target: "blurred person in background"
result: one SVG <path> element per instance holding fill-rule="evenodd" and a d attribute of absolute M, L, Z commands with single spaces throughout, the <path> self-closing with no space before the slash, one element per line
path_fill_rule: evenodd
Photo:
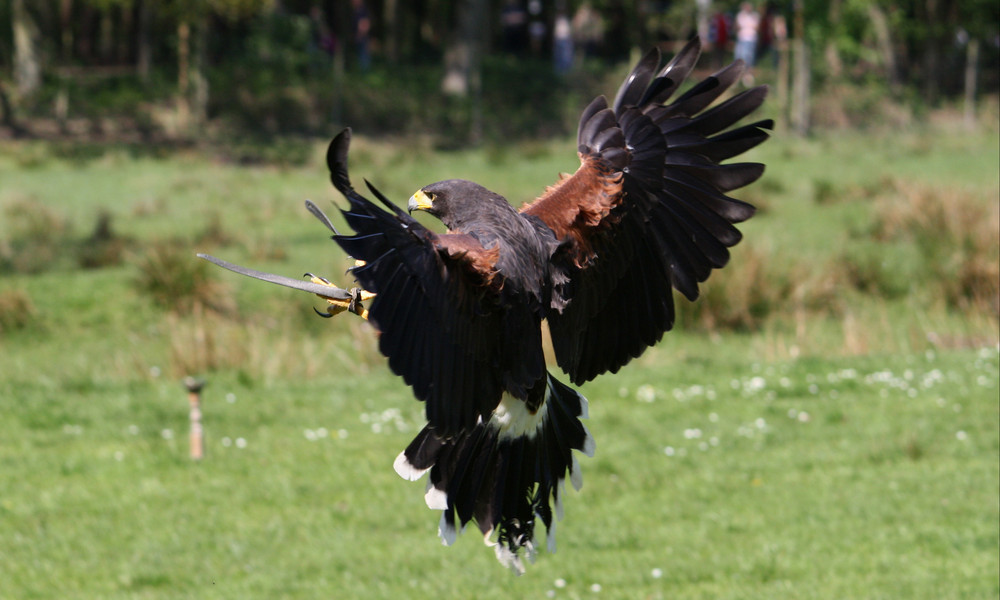
<path fill-rule="evenodd" d="M 367 8 L 362 0 L 351 0 L 352 8 L 352 29 L 353 39 L 357 55 L 358 66 L 362 72 L 367 72 L 370 67 L 371 60 L 369 48 L 371 21 Z"/>
<path fill-rule="evenodd" d="M 312 59 L 311 63 L 319 62 L 317 58 L 324 55 L 326 59 L 334 54 L 336 49 L 336 39 L 327 21 L 326 16 L 323 10 L 320 6 L 313 6 L 309 11 L 311 34 L 311 44 L 309 52 Z"/>
<path fill-rule="evenodd" d="M 569 72 L 572 66 L 574 54 L 572 28 L 570 20 L 565 11 L 560 9 L 557 14 L 554 24 L 553 33 L 553 53 L 555 70 L 557 74 L 563 75 Z"/>
<path fill-rule="evenodd" d="M 519 0 L 506 0 L 501 11 L 501 25 L 503 50 L 508 53 L 518 55 L 522 53 L 526 43 L 526 36 L 528 17 L 527 13 Z"/>
<path fill-rule="evenodd" d="M 528 31 L 532 55 L 537 57 L 541 55 L 542 50 L 546 35 L 546 25 L 544 18 L 542 4 L 541 0 L 529 0 L 528 6 L 529 20 Z"/>
<path fill-rule="evenodd" d="M 576 45 L 582 50 L 584 58 L 591 58 L 596 57 L 604 35 L 604 25 L 600 15 L 593 8 L 589 2 L 584 2 L 578 9 L 574 15 L 571 24 L 571 29 Z"/>
<path fill-rule="evenodd" d="M 748 68 L 744 76 L 744 83 L 750 86 L 753 82 L 753 77 L 750 68 L 754 66 L 760 23 L 760 16 L 754 9 L 750 2 L 743 2 L 735 20 L 736 37 L 735 58 L 744 61 Z"/>
<path fill-rule="evenodd" d="M 728 51 L 727 49 L 729 44 L 731 25 L 730 20 L 727 14 L 721 11 L 716 11 L 709 21 L 709 33 L 707 41 L 711 49 L 711 63 L 713 67 L 720 68 L 725 64 Z"/>
<path fill-rule="evenodd" d="M 773 66 L 777 67 L 779 60 L 779 52 L 783 47 L 787 39 L 787 25 L 784 17 L 773 3 L 768 3 L 761 23 L 760 44 L 757 54 L 758 63 L 764 61 L 770 54 Z"/>

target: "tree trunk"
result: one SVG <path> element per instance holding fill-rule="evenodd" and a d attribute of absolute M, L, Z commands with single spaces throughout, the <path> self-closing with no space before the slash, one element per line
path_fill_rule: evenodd
<path fill-rule="evenodd" d="M 138 0 L 137 31 L 137 45 L 136 68 L 141 81 L 148 82 L 150 70 L 152 54 L 150 36 L 150 26 L 153 11 L 152 0 Z"/>
<path fill-rule="evenodd" d="M 73 46 L 74 42 L 73 29 L 73 0 L 61 0 L 60 7 L 60 54 L 63 64 L 69 63 L 73 56 Z"/>
<path fill-rule="evenodd" d="M 470 90 L 471 79 L 479 58 L 479 41 L 476 37 L 476 30 L 475 15 L 477 6 L 482 4 L 484 0 L 460 0 L 457 9 L 457 23 L 451 41 L 445 49 L 444 61 L 445 75 L 442 84 L 442 90 L 447 94 L 460 97 L 468 97 Z"/>
<path fill-rule="evenodd" d="M 776 100 L 778 107 L 778 113 L 777 126 L 779 131 L 783 132 L 787 130 L 789 119 L 789 74 L 790 70 L 789 65 L 789 45 L 787 39 L 776 39 L 778 57 L 776 91 Z"/>
<path fill-rule="evenodd" d="M 133 22 L 134 14 L 132 6 L 124 6 L 119 8 L 119 27 L 116 41 L 115 56 L 117 65 L 127 65 L 131 56 L 131 43 L 134 25 Z"/>
<path fill-rule="evenodd" d="M 11 12 L 14 52 L 14 78 L 18 96 L 22 99 L 30 98 L 37 92 L 41 84 L 40 32 L 27 8 L 25 0 L 11 0 Z"/>
<path fill-rule="evenodd" d="M 843 70 L 843 63 L 836 45 L 836 41 L 839 34 L 841 19 L 841 0 L 831 0 L 828 12 L 828 24 L 830 28 L 830 36 L 826 43 L 824 50 L 824 55 L 831 78 L 838 79 L 842 76 Z"/>
<path fill-rule="evenodd" d="M 4 82 L 0 80 L 0 124 L 10 129 L 16 137 L 21 135 L 26 132 L 20 125 L 15 117 L 13 107 L 6 89 Z"/>
<path fill-rule="evenodd" d="M 803 39 L 797 39 L 793 41 L 794 48 L 795 65 L 793 79 L 792 124 L 797 134 L 804 137 L 808 134 L 810 126 L 810 86 L 811 75 L 809 65 L 809 48 Z"/>
<path fill-rule="evenodd" d="M 191 67 L 192 101 L 192 116 L 195 125 L 199 126 L 207 122 L 209 97 L 209 85 L 206 72 L 208 33 L 208 19 L 202 14 L 198 19 L 194 32 L 194 50 L 193 59 L 190 63 Z"/>
<path fill-rule="evenodd" d="M 351 44 L 352 35 L 351 24 L 351 5 L 347 2 L 336 2 L 333 7 L 332 20 L 334 27 L 334 34 L 337 41 L 335 51 L 332 57 L 332 84 L 329 88 L 332 92 L 330 114 L 332 122 L 339 127 L 345 125 L 345 101 L 346 87 L 345 83 L 346 71 L 346 56 L 347 49 Z"/>
<path fill-rule="evenodd" d="M 442 88 L 445 93 L 461 98 L 468 98 L 470 113 L 468 135 L 468 141 L 474 144 L 482 139 L 482 92 L 481 59 L 486 31 L 487 0 L 463 0 L 458 6 L 458 21 L 457 34 L 444 53 L 445 76 L 442 82 Z"/>
<path fill-rule="evenodd" d="M 177 35 L 178 69 L 177 116 L 178 130 L 187 131 L 190 121 L 189 84 L 190 26 L 188 22 L 182 20 L 178 25 Z"/>
<path fill-rule="evenodd" d="M 177 109 L 178 127 L 180 131 L 187 132 L 204 123 L 207 117 L 208 96 L 209 92 L 207 79 L 205 75 L 205 63 L 207 40 L 207 18 L 203 15 L 196 15 L 194 24 L 184 19 L 178 26 L 178 90 Z"/>
<path fill-rule="evenodd" d="M 79 6 L 79 13 L 76 17 L 77 27 L 74 42 L 74 53 L 75 57 L 89 63 L 94 60 L 94 20 L 95 8 L 90 3 L 82 2 Z"/>
<path fill-rule="evenodd" d="M 884 11 L 877 4 L 873 3 L 868 6 L 868 13 L 875 35 L 879 53 L 886 72 L 890 88 L 895 93 L 899 91 L 901 82 L 896 55 L 893 47 L 888 19 Z"/>
<path fill-rule="evenodd" d="M 940 35 L 939 29 L 942 25 L 938 0 L 926 0 L 924 18 L 927 31 L 927 36 L 923 43 L 924 54 L 923 59 L 923 93 L 925 101 L 932 105 L 937 99 L 938 93 L 938 82 L 941 58 Z"/>
<path fill-rule="evenodd" d="M 115 35 L 114 26 L 113 7 L 109 6 L 100 11 L 99 55 L 101 62 L 106 65 L 111 63 L 114 47 Z"/>
<path fill-rule="evenodd" d="M 386 59 L 392 64 L 398 63 L 400 44 L 399 35 L 399 15 L 398 0 L 385 0 L 383 13 L 384 33 L 383 37 Z"/>
<path fill-rule="evenodd" d="M 971 38 L 968 43 L 966 54 L 966 61 L 964 79 L 964 122 L 967 129 L 974 129 L 976 123 L 975 106 L 975 102 L 978 74 L 979 40 L 975 38 Z"/>
<path fill-rule="evenodd" d="M 796 133 L 801 136 L 807 135 L 810 127 L 810 84 L 811 76 L 809 60 L 809 49 L 804 36 L 804 13 L 802 0 L 798 0 L 795 4 L 795 28 L 796 38 L 793 42 L 794 54 L 792 113 L 791 120 Z"/>

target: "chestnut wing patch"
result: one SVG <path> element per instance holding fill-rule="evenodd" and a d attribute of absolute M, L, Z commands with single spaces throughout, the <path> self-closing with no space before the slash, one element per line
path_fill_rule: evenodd
<path fill-rule="evenodd" d="M 497 262 L 499 258 L 499 244 L 487 249 L 472 235 L 457 233 L 452 233 L 438 236 L 434 240 L 434 244 L 444 258 L 448 261 L 463 268 L 469 275 L 480 280 L 484 286 L 492 285 L 497 275 Z"/>
<path fill-rule="evenodd" d="M 557 183 L 521 211 L 540 219 L 569 248 L 553 257 L 554 267 L 562 273 L 561 303 L 547 313 L 557 362 L 578 385 L 608 371 L 614 372 L 655 343 L 674 325 L 674 289 L 692 301 L 699 295 L 699 284 L 729 261 L 729 249 L 742 239 L 734 224 L 753 216 L 753 207 L 726 194 L 752 182 L 763 173 L 763 165 L 752 163 L 720 163 L 766 140 L 770 121 L 761 121 L 732 129 L 727 129 L 758 108 L 766 95 L 766 87 L 751 88 L 711 107 L 740 78 L 744 66 L 738 62 L 701 81 L 671 103 L 665 104 L 688 76 L 700 51 L 697 40 L 690 43 L 661 70 L 659 52 L 651 51 L 638 64 L 618 92 L 612 107 L 600 96 L 583 112 L 578 129 L 578 148 L 583 164 L 576 174 Z"/>
<path fill-rule="evenodd" d="M 557 183 L 548 187 L 545 193 L 532 203 L 522 208 L 521 213 L 541 219 L 553 232 L 559 241 L 570 240 L 573 260 L 579 267 L 593 259 L 592 236 L 607 223 L 613 209 L 621 203 L 623 174 L 601 158 L 599 154 L 581 155 L 581 166 L 573 175 L 565 176 Z"/>

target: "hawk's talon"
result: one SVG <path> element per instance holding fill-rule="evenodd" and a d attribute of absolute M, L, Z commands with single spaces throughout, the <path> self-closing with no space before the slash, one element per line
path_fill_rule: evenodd
<path fill-rule="evenodd" d="M 316 294 L 328 302 L 327 310 L 324 312 L 314 308 L 315 312 L 324 318 L 329 318 L 346 311 L 350 312 L 357 315 L 366 320 L 368 319 L 368 310 L 363 306 L 362 302 L 375 298 L 375 294 L 365 291 L 358 287 L 355 287 L 349 290 L 350 299 L 336 299 L 320 294 Z M 329 286 L 341 291 L 343 290 L 325 278 L 308 272 L 303 275 L 308 278 L 314 283 Z"/>
<path fill-rule="evenodd" d="M 357 287 L 350 289 L 351 299 L 348 306 L 348 310 L 366 320 L 368 320 L 368 310 L 364 308 L 362 302 L 374 298 L 375 294 L 365 291 Z"/>

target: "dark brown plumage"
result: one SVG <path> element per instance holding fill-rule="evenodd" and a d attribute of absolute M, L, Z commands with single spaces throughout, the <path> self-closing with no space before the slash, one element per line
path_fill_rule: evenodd
<path fill-rule="evenodd" d="M 332 141 L 327 157 L 334 185 L 350 201 L 344 216 L 354 235 L 334 234 L 333 239 L 351 256 L 363 262 L 351 270 L 361 289 L 373 295 L 366 316 L 380 333 L 379 346 L 392 368 L 426 404 L 427 425 L 397 459 L 394 467 L 405 478 L 416 479 L 429 470 L 427 505 L 442 511 L 440 534 L 448 544 L 459 528 L 474 520 L 501 560 L 519 571 L 521 549 L 533 554 L 535 519 L 545 523 L 552 543 L 554 501 L 558 515 L 565 475 L 578 487 L 581 475 L 572 450 L 593 454 L 594 443 L 580 419 L 586 417 L 586 399 L 547 372 L 542 347 L 542 320 L 547 320 L 558 364 L 577 385 L 619 368 L 657 342 L 674 323 L 673 288 L 692 301 L 698 296 L 698 284 L 729 261 L 729 249 L 742 238 L 733 224 L 751 217 L 753 207 L 726 194 L 759 178 L 763 164 L 722 162 L 766 140 L 770 120 L 728 129 L 763 103 L 766 87 L 751 88 L 705 110 L 737 81 L 744 67 L 739 63 L 724 68 L 665 105 L 692 69 L 701 48 L 695 39 L 660 70 L 657 50 L 645 55 L 622 85 L 612 105 L 599 96 L 582 113 L 578 133 L 579 170 L 548 188 L 538 199 L 516 211 L 502 196 L 466 180 L 448 180 L 424 186 L 410 200 L 408 209 L 429 211 L 448 227 L 448 233 L 434 234 L 368 184 L 384 210 L 353 189 L 347 173 L 348 129 Z M 330 303 L 343 306 L 343 290 L 336 289 Z"/>

